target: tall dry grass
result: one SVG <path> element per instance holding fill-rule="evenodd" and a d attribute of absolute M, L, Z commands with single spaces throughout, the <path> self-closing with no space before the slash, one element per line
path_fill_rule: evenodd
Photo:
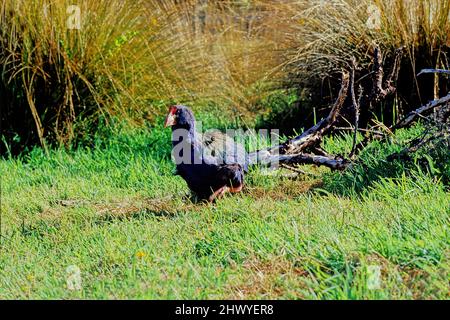
<path fill-rule="evenodd" d="M 251 1 L 165 0 L 84 0 L 78 2 L 81 18 L 80 29 L 71 29 L 66 25 L 74 13 L 67 9 L 74 3 L 67 0 L 0 0 L 0 86 L 2 118 L 2 135 L 12 141 L 17 132 L 21 143 L 55 141 L 68 144 L 73 138 L 94 128 L 100 117 L 106 119 L 113 115 L 139 121 L 144 118 L 154 118 L 169 103 L 188 103 L 194 106 L 213 104 L 221 106 L 224 112 L 252 115 L 265 109 L 259 102 L 273 90 L 285 86 L 289 87 L 308 86 L 341 70 L 354 55 L 363 67 L 369 67 L 372 45 L 377 42 L 387 54 L 400 46 L 407 46 L 412 67 L 421 59 L 433 66 L 448 67 L 450 24 L 450 5 L 448 0 L 255 0 Z"/>
<path fill-rule="evenodd" d="M 295 22 L 290 36 L 293 45 L 288 54 L 287 60 L 300 76 L 304 78 L 304 73 L 316 73 L 325 76 L 346 66 L 351 57 L 355 56 L 363 66 L 371 62 L 372 47 L 375 43 L 381 46 L 383 50 L 389 53 L 402 46 L 406 47 L 411 63 L 415 65 L 417 58 L 424 58 L 425 55 L 434 56 L 436 64 L 446 61 L 438 54 L 447 52 L 450 45 L 450 1 L 446 0 L 331 0 L 327 1 L 319 0 L 293 1 L 292 18 Z"/>
<path fill-rule="evenodd" d="M 45 0 L 19 1 L 3 0 L 1 10 L 1 49 L 2 79 L 5 88 L 16 91 L 11 98 L 8 113 L 22 112 L 12 108 L 21 108 L 23 103 L 27 104 L 34 121 L 36 133 L 43 145 L 45 137 L 54 134 L 57 141 L 69 141 L 74 135 L 74 125 L 79 118 L 95 118 L 102 113 L 125 114 L 138 103 L 136 91 L 144 84 L 141 77 L 145 74 L 145 84 L 153 92 L 161 92 L 166 80 L 177 75 L 168 73 L 176 68 L 167 49 L 160 45 L 161 40 L 168 41 L 167 36 L 161 37 L 165 30 L 167 22 L 160 18 L 158 8 L 147 8 L 142 1 L 84 1 L 79 4 L 81 21 L 77 27 L 70 1 L 49 1 Z M 164 70 L 164 76 L 159 75 L 168 64 L 172 70 Z M 175 42 L 182 48 L 183 43 L 172 40 L 176 48 Z M 172 13 L 165 11 L 166 17 Z"/>
<path fill-rule="evenodd" d="M 269 75 L 279 62 L 274 50 L 277 45 L 276 41 L 268 41 L 264 23 L 272 13 L 265 8 L 232 2 L 208 3 L 204 1 L 146 0 L 101 1 L 85 0 L 78 3 L 81 20 L 77 29 L 69 28 L 68 23 L 74 23 L 72 0 L 2 0 L 0 10 L 0 63 L 2 67 L 0 91 L 3 97 L 2 112 L 3 134 L 9 130 L 10 136 L 16 129 L 20 135 L 37 138 L 44 146 L 46 140 L 55 140 L 65 144 L 103 115 L 115 115 L 137 119 L 156 116 L 164 104 L 172 102 L 202 104 L 213 102 L 237 107 L 251 104 L 266 92 Z"/>

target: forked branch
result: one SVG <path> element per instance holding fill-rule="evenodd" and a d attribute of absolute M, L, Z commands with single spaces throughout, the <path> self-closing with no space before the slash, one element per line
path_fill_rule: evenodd
<path fill-rule="evenodd" d="M 419 118 L 424 118 L 434 110 L 438 110 L 441 106 L 450 106 L 450 93 L 444 97 L 433 101 L 411 112 L 398 122 L 390 127 L 385 127 L 385 133 L 379 130 L 379 126 L 365 129 L 359 129 L 359 115 L 361 107 L 367 108 L 373 103 L 378 103 L 395 93 L 403 52 L 403 48 L 396 50 L 394 64 L 388 77 L 384 80 L 384 74 L 380 49 L 376 47 L 374 51 L 374 63 L 372 92 L 364 102 L 364 106 L 360 106 L 364 90 L 360 87 L 358 93 L 355 92 L 355 80 L 356 61 L 353 60 L 350 72 L 344 71 L 342 75 L 341 87 L 337 98 L 328 115 L 318 123 L 294 138 L 288 140 L 282 144 L 267 149 L 259 150 L 249 154 L 249 165 L 273 165 L 291 168 L 292 165 L 302 165 L 306 164 L 320 166 L 325 166 L 334 170 L 344 170 L 353 162 L 341 156 L 330 155 L 320 146 L 325 135 L 336 129 L 336 125 L 346 102 L 351 103 L 355 118 L 354 127 L 350 129 L 354 132 L 353 145 L 349 158 L 353 160 L 372 140 L 384 140 L 398 129 L 410 126 Z M 397 156 L 402 156 L 438 139 L 442 138 L 441 133 L 434 137 L 421 140 L 400 152 Z M 356 140 L 358 131 L 366 133 L 366 137 L 358 144 Z"/>

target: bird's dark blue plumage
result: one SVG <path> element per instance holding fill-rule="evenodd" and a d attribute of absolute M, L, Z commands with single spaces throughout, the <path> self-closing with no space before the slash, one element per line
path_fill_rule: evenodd
<path fill-rule="evenodd" d="M 173 156 L 177 167 L 177 172 L 186 182 L 191 190 L 200 198 L 212 201 L 217 196 L 227 191 L 236 192 L 241 191 L 244 181 L 244 173 L 247 169 L 247 155 L 244 149 L 241 145 L 235 143 L 233 139 L 219 132 L 210 132 L 202 135 L 196 132 L 196 125 L 195 118 L 191 110 L 185 106 L 174 106 L 169 109 L 169 113 L 166 120 L 166 126 L 170 125 L 172 129 Z"/>

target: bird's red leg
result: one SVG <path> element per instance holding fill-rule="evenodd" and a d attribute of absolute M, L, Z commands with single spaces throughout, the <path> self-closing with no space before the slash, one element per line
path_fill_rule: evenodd
<path fill-rule="evenodd" d="M 213 202 L 216 198 L 220 198 L 222 196 L 228 191 L 229 191 L 229 187 L 225 186 L 223 186 L 214 192 L 208 199 L 209 202 Z"/>
<path fill-rule="evenodd" d="M 231 193 L 237 193 L 241 191 L 243 187 L 243 184 L 242 184 L 237 187 L 231 187 L 230 190 Z"/>

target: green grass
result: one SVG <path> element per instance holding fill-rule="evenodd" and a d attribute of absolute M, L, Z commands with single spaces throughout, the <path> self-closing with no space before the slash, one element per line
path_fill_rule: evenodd
<path fill-rule="evenodd" d="M 280 174 L 270 175 L 256 169 L 248 175 L 245 191 L 241 194 L 227 197 L 215 204 L 193 204 L 188 199 L 188 190 L 183 180 L 173 175 L 174 166 L 170 160 L 169 132 L 158 127 L 132 130 L 120 129 L 105 140 L 94 136 L 91 148 L 50 151 L 49 156 L 38 148 L 21 157 L 0 160 L 2 221 L 2 245 L 0 255 L 0 298 L 66 299 L 79 298 L 169 299 L 193 298 L 413 299 L 448 299 L 449 261 L 449 225 L 450 199 L 444 171 L 428 173 L 427 167 L 385 162 L 384 157 L 416 134 L 418 129 L 403 131 L 386 147 L 374 143 L 353 170 L 345 173 L 331 173 L 326 169 L 305 168 L 317 176 L 288 179 Z M 82 290 L 68 291 L 66 284 L 67 268 L 73 264 L 81 270 Z M 326 149 L 335 152 L 343 152 L 351 147 L 349 137 L 326 140 Z M 369 288 L 372 276 L 369 271 L 374 266 L 381 269 L 380 287 Z M 449 168 L 447 159 L 442 168 Z"/>

